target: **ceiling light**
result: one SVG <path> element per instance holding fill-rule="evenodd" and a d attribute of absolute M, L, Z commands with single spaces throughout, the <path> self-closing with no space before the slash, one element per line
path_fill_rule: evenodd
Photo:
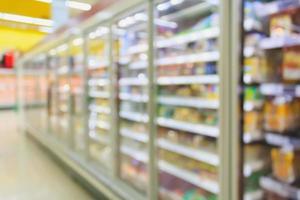
<path fill-rule="evenodd" d="M 66 1 L 66 5 L 71 8 L 85 11 L 91 10 L 92 6 L 90 4 L 74 1 Z"/>
<path fill-rule="evenodd" d="M 92 6 L 90 4 L 76 1 L 66 1 L 66 6 L 70 7 L 70 8 L 86 11 L 91 10 Z M 52 0 L 35 0 L 37 1 L 45 3 L 52 3 Z"/>
<path fill-rule="evenodd" d="M 23 23 L 38 25 L 47 26 L 51 26 L 53 25 L 53 21 L 51 20 L 39 18 L 35 18 L 26 16 L 18 15 L 7 13 L 0 13 L 0 19 L 9 21 L 13 21 Z"/>
<path fill-rule="evenodd" d="M 180 4 L 184 2 L 184 0 L 170 0 L 170 2 L 172 5 L 176 5 Z"/>

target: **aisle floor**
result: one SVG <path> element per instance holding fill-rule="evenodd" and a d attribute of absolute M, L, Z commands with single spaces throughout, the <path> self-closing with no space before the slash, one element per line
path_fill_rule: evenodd
<path fill-rule="evenodd" d="M 0 126 L 0 199 L 7 200 L 87 200 L 91 200 L 92 198 L 88 193 L 69 176 L 66 173 L 62 168 L 55 163 L 53 159 L 33 141 L 20 133 L 18 133 L 16 124 L 17 116 L 15 112 L 9 111 L 0 111 L 0 117 L 1 121 Z"/>

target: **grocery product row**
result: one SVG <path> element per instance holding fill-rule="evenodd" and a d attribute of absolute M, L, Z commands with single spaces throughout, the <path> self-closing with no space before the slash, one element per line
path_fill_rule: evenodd
<path fill-rule="evenodd" d="M 29 70 L 40 73 L 37 79 L 45 81 L 45 87 L 39 82 L 37 90 L 47 102 L 47 106 L 42 108 L 31 108 L 36 116 L 26 113 L 27 120 L 40 118 L 40 110 L 47 114 L 47 125 L 39 130 L 71 150 L 76 158 L 86 158 L 84 165 L 94 168 L 103 179 L 112 181 L 111 190 L 127 194 L 131 198 L 171 200 L 212 199 L 232 200 L 237 199 L 257 200 L 262 199 L 298 199 L 300 192 L 298 159 L 299 161 L 300 71 L 297 59 L 300 34 L 297 29 L 300 6 L 298 1 L 267 0 L 243 1 L 242 27 L 232 27 L 242 38 L 232 38 L 223 25 L 233 18 L 223 1 L 179 0 L 141 2 L 126 9 L 118 6 L 120 10 L 112 18 L 85 29 L 81 34 L 76 32 L 63 37 L 47 47 L 29 55 L 22 60 L 21 76 L 25 81 Z M 239 47 L 235 50 L 233 45 L 227 46 L 229 37 L 237 42 Z M 227 63 L 227 57 L 231 57 L 239 61 Z M 231 69 L 236 69 L 241 77 L 235 77 Z M 38 120 L 31 120 L 30 125 L 38 124 Z M 240 103 L 232 105 L 234 98 Z M 232 177 L 239 173 L 238 180 Z M 234 128 L 232 121 L 238 122 Z M 45 73 L 38 72 L 43 68 Z M 237 63 L 241 66 L 231 66 Z"/>
<path fill-rule="evenodd" d="M 300 104 L 299 93 L 300 70 L 297 57 L 299 53 L 297 40 L 300 38 L 299 32 L 294 29 L 299 23 L 296 18 L 300 13 L 298 1 L 272 1 L 268 2 L 256 1 L 245 1 L 245 15 L 244 24 L 249 24 L 244 32 L 244 60 L 243 77 L 244 99 L 243 110 L 244 126 L 244 153 L 245 163 L 248 160 L 261 160 L 261 165 L 246 178 L 244 189 L 250 191 L 259 191 L 263 189 L 265 193 L 264 199 L 299 199 L 299 169 L 298 164 L 300 155 L 298 151 L 297 142 L 299 135 Z"/>

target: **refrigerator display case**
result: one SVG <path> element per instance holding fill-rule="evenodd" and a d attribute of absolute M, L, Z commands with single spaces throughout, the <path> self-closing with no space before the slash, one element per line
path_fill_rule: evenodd
<path fill-rule="evenodd" d="M 83 49 L 84 41 L 82 37 L 76 37 L 70 41 L 70 102 L 71 106 L 70 110 L 71 116 L 71 127 L 70 127 L 73 140 L 72 141 L 72 145 L 76 151 L 83 152 L 85 148 L 85 133 L 84 127 L 85 129 L 84 123 L 85 119 L 84 118 L 84 108 L 85 110 L 83 93 L 84 87 L 83 73 L 84 69 L 84 56 Z"/>
<path fill-rule="evenodd" d="M 46 107 L 47 97 L 47 88 L 46 57 L 41 54 L 33 59 L 25 65 L 24 70 L 24 74 L 25 78 L 23 80 L 22 84 L 23 86 L 22 91 L 22 95 L 24 98 L 24 105 L 27 108 L 25 114 L 28 119 L 33 127 L 38 130 L 47 130 L 47 111 Z"/>
<path fill-rule="evenodd" d="M 48 108 L 48 129 L 51 134 L 57 134 L 58 128 L 57 123 L 58 125 L 58 104 L 59 98 L 65 98 L 66 100 L 66 97 L 59 97 L 58 83 L 57 74 L 57 68 L 58 58 L 56 55 L 56 49 L 52 49 L 47 52 L 48 61 L 48 94 L 47 98 Z"/>
<path fill-rule="evenodd" d="M 111 166 L 112 161 L 111 156 L 112 156 L 111 141 L 112 136 L 110 132 L 112 123 L 111 119 L 111 107 L 110 80 L 110 72 L 109 68 L 111 67 L 109 50 L 109 27 L 105 26 L 98 26 L 90 31 L 87 37 L 87 60 L 88 82 L 88 92 L 89 96 L 88 107 L 88 128 L 89 126 L 88 135 L 88 145 L 89 143 L 88 151 L 89 157 L 101 164 L 101 166 L 107 169 Z"/>
<path fill-rule="evenodd" d="M 176 199 L 217 199 L 219 190 L 218 175 L 219 158 L 218 153 L 219 117 L 218 113 L 219 103 L 219 81 L 218 68 L 219 54 L 218 39 L 220 30 L 219 21 L 218 4 L 211 1 L 190 0 L 192 1 L 157 1 L 155 8 L 156 14 L 154 22 L 156 33 L 155 43 L 156 61 L 157 105 L 157 133 L 159 180 L 159 199 L 163 200 Z"/>
<path fill-rule="evenodd" d="M 300 155 L 299 151 L 300 133 L 300 105 L 299 94 L 300 70 L 298 60 L 300 42 L 300 33 L 298 29 L 300 12 L 299 7 L 300 5 L 298 1 L 288 1 L 274 0 L 272 1 L 244 1 L 244 20 L 243 43 L 244 49 L 242 73 L 243 71 L 243 122 L 244 160 L 244 174 L 245 178 L 244 185 L 244 199 L 265 199 L 269 200 L 280 199 L 299 199 L 300 188 L 299 181 L 299 161 Z"/>
<path fill-rule="evenodd" d="M 70 103 L 71 95 L 70 77 L 71 69 L 71 62 L 69 48 L 69 43 L 64 43 L 59 46 L 55 49 L 56 53 L 55 57 L 55 67 L 57 79 L 57 116 L 57 133 L 60 140 L 70 144 L 72 141 L 70 134 L 70 129 L 71 125 L 70 120 L 70 115 L 71 107 Z"/>
<path fill-rule="evenodd" d="M 149 119 L 147 110 L 148 104 L 148 75 L 147 71 L 148 65 L 148 59 L 146 51 L 148 34 L 147 31 L 147 12 L 146 5 L 133 10 L 129 13 L 120 16 L 113 26 L 114 47 L 113 59 L 114 63 L 117 68 L 118 96 L 117 108 L 119 124 L 117 130 L 119 137 L 119 150 L 120 154 L 119 167 L 119 176 L 135 188 L 140 192 L 145 194 L 149 183 L 148 164 L 147 143 L 149 136 L 148 125 Z M 139 51 L 144 48 L 144 51 Z"/>

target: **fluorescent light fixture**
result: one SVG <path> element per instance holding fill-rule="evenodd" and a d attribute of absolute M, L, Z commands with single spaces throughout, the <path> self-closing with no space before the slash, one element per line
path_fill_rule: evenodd
<path fill-rule="evenodd" d="M 85 11 L 91 10 L 92 6 L 90 4 L 74 1 L 66 1 L 66 5 L 71 8 Z"/>
<path fill-rule="evenodd" d="M 31 24 L 45 26 L 51 26 L 53 25 L 53 21 L 51 20 L 39 18 L 35 18 L 26 16 L 13 14 L 7 13 L 0 13 L 0 19 L 4 20 L 17 22 Z"/>
<path fill-rule="evenodd" d="M 71 8 L 80 10 L 87 11 L 91 9 L 93 7 L 90 4 L 76 1 L 66 1 L 66 6 L 67 6 Z M 52 3 L 52 0 L 35 0 L 37 1 L 45 3 Z"/>
<path fill-rule="evenodd" d="M 83 44 L 83 38 L 77 38 L 75 39 L 74 39 L 72 43 L 74 46 L 78 46 Z"/>

